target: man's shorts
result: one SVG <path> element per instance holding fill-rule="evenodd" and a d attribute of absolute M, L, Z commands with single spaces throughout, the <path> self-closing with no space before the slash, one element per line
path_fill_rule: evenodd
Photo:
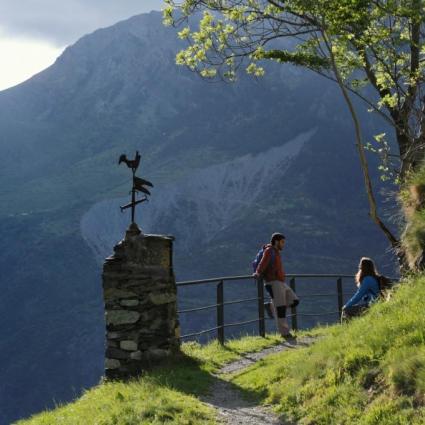
<path fill-rule="evenodd" d="M 287 284 L 281 281 L 271 281 L 265 283 L 265 287 L 267 291 L 271 297 L 275 306 L 276 307 L 281 306 L 290 307 L 299 300 L 298 296 L 295 293 Z"/>

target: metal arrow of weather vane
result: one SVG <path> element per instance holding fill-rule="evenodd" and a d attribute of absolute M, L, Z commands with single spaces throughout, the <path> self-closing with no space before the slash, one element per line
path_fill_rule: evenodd
<path fill-rule="evenodd" d="M 133 224 L 135 221 L 135 206 L 148 200 L 148 196 L 152 194 L 145 186 L 152 188 L 153 184 L 148 181 L 138 177 L 135 174 L 138 167 L 139 167 L 141 156 L 137 150 L 136 155 L 134 160 L 129 160 L 125 154 L 123 154 L 120 156 L 118 164 L 121 164 L 123 162 L 132 170 L 133 178 L 133 182 L 131 194 L 132 198 L 130 203 L 120 207 L 121 212 L 131 207 L 131 220 Z M 136 200 L 136 192 L 140 192 L 144 194 L 144 196 L 142 199 Z"/>

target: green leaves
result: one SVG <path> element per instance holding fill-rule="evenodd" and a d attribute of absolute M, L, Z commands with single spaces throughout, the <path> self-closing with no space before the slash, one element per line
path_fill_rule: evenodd
<path fill-rule="evenodd" d="M 220 77 L 232 81 L 236 79 L 237 71 L 241 69 L 253 76 L 260 77 L 265 73 L 262 61 L 269 60 L 305 67 L 335 80 L 339 79 L 346 89 L 366 100 L 372 111 L 376 111 L 395 127 L 403 126 L 402 133 L 413 142 L 424 135 L 425 123 L 422 110 L 425 110 L 425 99 L 420 94 L 425 83 L 425 35 L 420 30 L 425 23 L 425 0 L 276 0 L 272 2 L 259 0 L 166 0 L 167 6 L 164 11 L 164 23 L 176 25 L 201 10 L 203 14 L 196 29 L 186 26 L 178 32 L 178 36 L 188 42 L 188 47 L 179 52 L 176 58 L 177 64 L 186 66 L 206 78 Z M 377 97 L 364 89 L 369 85 L 375 89 Z M 179 12 L 183 18 L 174 19 L 175 12 Z"/>
<path fill-rule="evenodd" d="M 261 67 L 256 64 L 257 63 L 251 62 L 246 69 L 247 73 L 250 74 L 254 75 L 257 77 L 259 77 L 264 76 L 265 72 L 264 68 Z"/>
<path fill-rule="evenodd" d="M 386 137 L 386 133 L 381 133 L 373 136 L 374 140 L 373 144 L 369 142 L 365 144 L 365 149 L 379 156 L 381 162 L 378 166 L 378 170 L 380 171 L 380 177 L 381 181 L 392 181 L 397 184 L 397 176 L 394 171 L 396 168 L 396 164 L 393 163 L 391 153 L 390 144 Z"/>

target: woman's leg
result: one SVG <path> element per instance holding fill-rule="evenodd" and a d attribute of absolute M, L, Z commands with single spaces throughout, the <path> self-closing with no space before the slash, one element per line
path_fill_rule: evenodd
<path fill-rule="evenodd" d="M 348 319 L 359 316 L 369 307 L 365 304 L 361 304 L 363 305 L 356 305 L 349 307 L 345 308 L 343 311 L 343 315 L 345 319 Z"/>

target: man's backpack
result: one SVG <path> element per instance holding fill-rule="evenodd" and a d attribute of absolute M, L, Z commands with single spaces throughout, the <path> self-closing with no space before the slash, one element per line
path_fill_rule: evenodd
<path fill-rule="evenodd" d="M 263 257 L 265 250 L 267 247 L 267 245 L 264 245 L 258 252 L 255 258 L 252 263 L 254 273 L 255 273 Z M 270 266 L 274 264 L 275 260 L 275 253 L 273 248 L 271 251 L 271 260 L 268 267 L 266 268 L 270 268 Z"/>

